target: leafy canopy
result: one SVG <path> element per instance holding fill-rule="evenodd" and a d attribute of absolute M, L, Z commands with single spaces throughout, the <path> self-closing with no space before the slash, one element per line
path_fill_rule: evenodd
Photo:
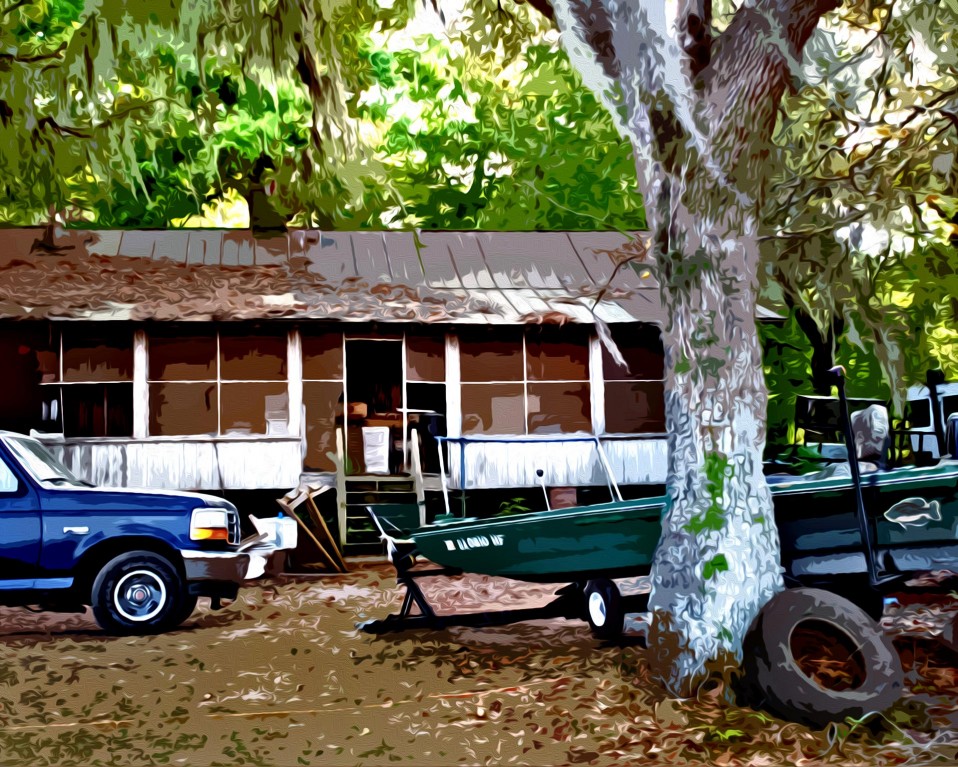
<path fill-rule="evenodd" d="M 67 224 L 109 227 L 158 227 L 227 220 L 217 213 L 238 201 L 256 217 L 264 210 L 281 222 L 330 228 L 545 229 L 641 228 L 643 221 L 630 150 L 558 51 L 556 36 L 543 19 L 524 5 L 478 3 L 443 26 L 433 10 L 412 2 L 272 0 L 235 4 L 204 0 L 171 0 L 170 4 L 128 3 L 121 0 L 47 0 L 37 3 L 11 3 L 0 17 L 0 138 L 6 147 L 0 167 L 0 222 L 13 225 L 36 224 L 56 216 Z M 265 203 L 264 187 L 277 189 Z"/>

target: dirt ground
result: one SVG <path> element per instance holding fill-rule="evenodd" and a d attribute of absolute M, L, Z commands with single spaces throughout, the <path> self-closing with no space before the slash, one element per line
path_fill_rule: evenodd
<path fill-rule="evenodd" d="M 21 609 L 0 609 L 0 765 L 328 765 L 568 765 L 851 765 L 956 764 L 958 756 L 958 658 L 933 638 L 954 608 L 947 604 L 891 608 L 883 622 L 904 657 L 908 689 L 904 702 L 884 716 L 814 732 L 751 710 L 723 706 L 715 689 L 690 700 L 668 700 L 648 679 L 644 650 L 634 638 L 614 645 L 594 641 L 584 623 L 563 620 L 537 621 L 485 629 L 454 628 L 376 637 L 356 631 L 355 622 L 397 610 L 401 595 L 386 565 L 367 565 L 343 576 L 281 577 L 244 590 L 237 602 L 215 613 L 202 605 L 179 631 L 146 638 L 111 638 L 100 634 L 89 615 L 32 614 Z M 468 576 L 432 583 L 428 593 L 442 605 L 462 610 L 529 605 L 547 601 L 554 588 Z"/>

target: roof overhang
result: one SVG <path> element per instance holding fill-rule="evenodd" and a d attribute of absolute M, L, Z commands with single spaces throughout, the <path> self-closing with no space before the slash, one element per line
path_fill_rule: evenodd
<path fill-rule="evenodd" d="M 645 253 L 637 237 L 618 233 L 512 232 L 441 232 L 433 233 L 296 231 L 263 240 L 237 230 L 61 231 L 53 251 L 37 248 L 42 229 L 0 230 L 0 317 L 22 319 L 173 321 L 188 320 L 317 319 L 345 321 L 434 322 L 493 324 L 624 322 L 662 322 L 663 316 L 657 284 L 641 263 Z"/>

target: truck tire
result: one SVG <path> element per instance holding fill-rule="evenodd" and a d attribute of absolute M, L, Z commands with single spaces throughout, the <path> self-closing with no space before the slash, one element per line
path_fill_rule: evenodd
<path fill-rule="evenodd" d="M 91 597 L 94 616 L 99 626 L 106 632 L 118 635 L 134 635 L 160 633 L 179 625 L 187 616 L 184 611 L 191 598 L 187 593 L 183 581 L 173 564 L 166 558 L 153 552 L 133 551 L 118 556 L 105 564 L 94 581 Z"/>
<path fill-rule="evenodd" d="M 749 702 L 782 718 L 821 728 L 831 722 L 884 710 L 896 702 L 902 693 L 903 672 L 900 660 L 889 639 L 866 613 L 842 596 L 820 589 L 794 588 L 776 595 L 760 612 L 747 633 L 743 648 L 744 690 Z M 821 636 L 815 644 L 820 654 L 823 647 L 835 652 L 848 648 L 847 661 L 843 667 L 853 671 L 843 676 L 820 676 L 808 670 L 806 657 L 796 654 L 795 639 L 803 634 Z"/>
<path fill-rule="evenodd" d="M 177 616 L 172 617 L 171 626 L 175 627 L 180 625 L 190 617 L 196 607 L 198 601 L 198 597 L 187 593 L 183 593 L 180 606 L 180 610 Z"/>
<path fill-rule="evenodd" d="M 602 578 L 588 581 L 583 591 L 585 599 L 585 617 L 594 636 L 599 639 L 608 640 L 620 637 L 623 631 L 624 619 L 624 614 L 621 595 L 616 585 L 610 580 Z"/>

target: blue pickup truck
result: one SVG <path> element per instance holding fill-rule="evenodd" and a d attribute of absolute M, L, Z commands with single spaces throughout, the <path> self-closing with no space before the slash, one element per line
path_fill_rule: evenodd
<path fill-rule="evenodd" d="M 98 488 L 78 479 L 36 440 L 19 434 L 0 431 L 0 604 L 10 606 L 39 605 L 42 609 L 63 612 L 81 611 L 89 604 L 100 627 L 111 634 L 144 634 L 161 632 L 178 626 L 191 614 L 200 595 L 210 597 L 215 608 L 221 598 L 234 599 L 246 574 L 263 570 L 253 561 L 263 553 L 262 545 L 255 554 L 240 538 L 240 517 L 234 505 L 220 498 L 196 493 Z"/>

